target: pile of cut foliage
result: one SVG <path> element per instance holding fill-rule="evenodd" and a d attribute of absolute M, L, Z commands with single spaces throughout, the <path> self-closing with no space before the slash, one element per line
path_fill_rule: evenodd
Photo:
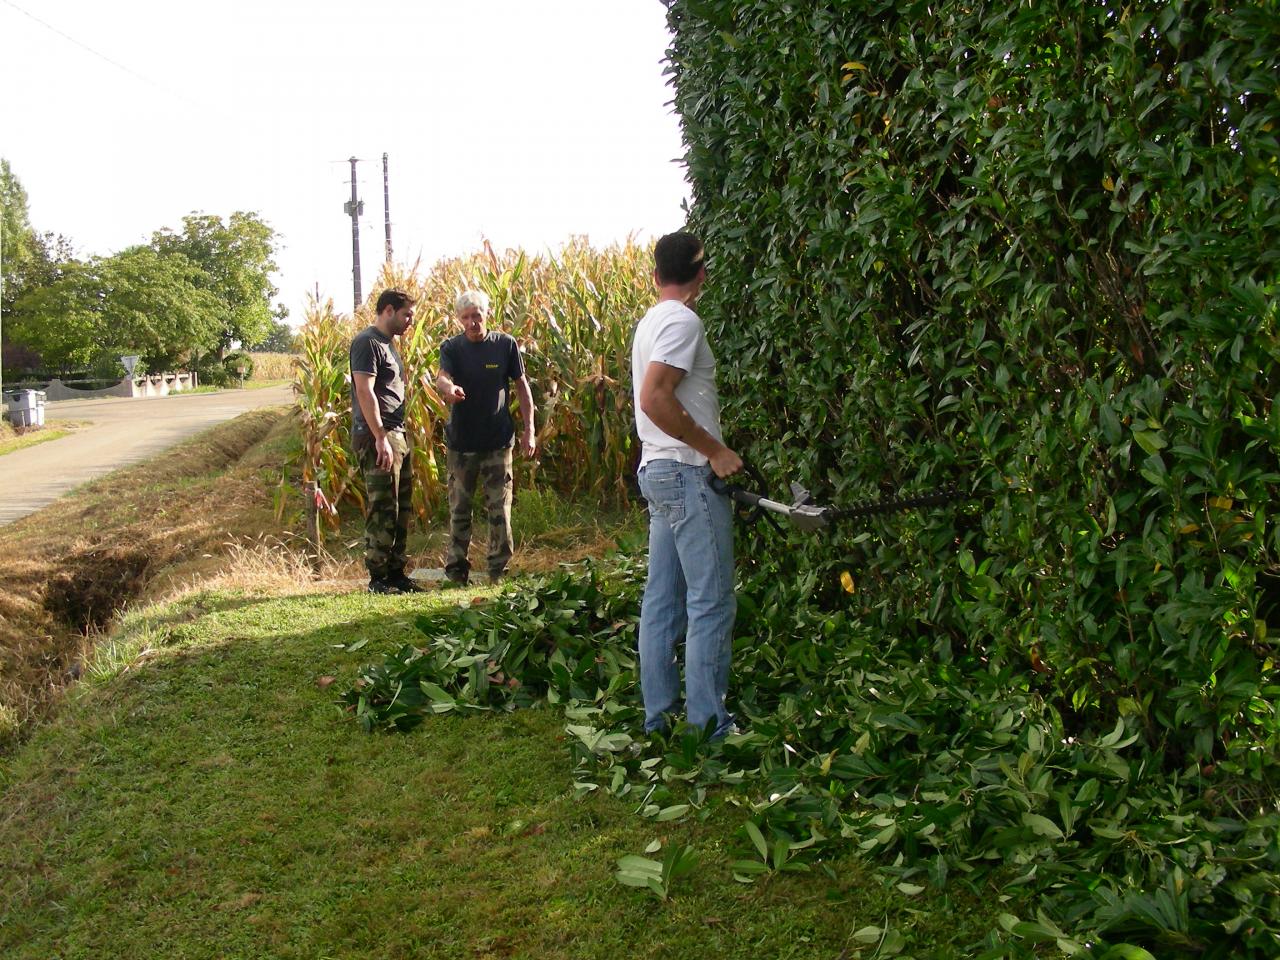
<path fill-rule="evenodd" d="M 853 849 L 875 859 L 905 893 L 923 893 L 955 881 L 978 888 L 1001 883 L 1012 906 L 1030 904 L 1030 916 L 1007 915 L 973 956 L 1023 956 L 1047 942 L 1068 955 L 1252 957 L 1273 956 L 1280 937 L 1275 757 L 1254 750 L 1253 762 L 1210 771 L 1195 762 L 1173 768 L 1142 740 L 1136 719 L 1121 717 L 1105 735 L 1070 736 L 1060 711 L 1036 689 L 1035 675 L 986 658 L 920 654 L 917 646 L 861 629 L 851 616 L 804 601 L 812 583 L 753 578 L 742 589 L 735 655 L 735 707 L 747 732 L 709 743 L 701 731 L 681 727 L 667 738 L 644 740 L 634 650 L 641 570 L 625 563 L 615 569 L 564 573 L 481 605 L 419 618 L 420 638 L 365 669 L 341 701 L 366 730 L 409 730 L 432 714 L 476 710 L 509 710 L 543 700 L 564 709 L 579 791 L 603 790 L 635 802 L 640 815 L 664 821 L 698 814 L 720 796 L 747 809 L 742 859 L 732 864 L 735 877 L 746 883 L 769 871 L 803 869 Z"/>

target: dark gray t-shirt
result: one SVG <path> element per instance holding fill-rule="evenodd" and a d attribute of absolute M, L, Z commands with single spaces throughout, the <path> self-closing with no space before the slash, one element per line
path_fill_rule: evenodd
<path fill-rule="evenodd" d="M 473 343 L 461 333 L 441 344 L 440 363 L 443 372 L 466 392 L 466 399 L 452 406 L 446 432 L 448 448 L 460 452 L 486 452 L 510 447 L 514 436 L 514 422 L 509 409 L 509 382 L 525 376 L 522 360 L 516 340 L 503 332 L 491 331 L 479 343 Z"/>
<path fill-rule="evenodd" d="M 371 325 L 353 338 L 350 350 L 351 390 L 353 431 L 369 431 L 355 394 L 355 373 L 365 373 L 374 375 L 373 389 L 383 426 L 387 431 L 403 427 L 405 415 L 405 389 L 403 363 L 391 340 Z"/>

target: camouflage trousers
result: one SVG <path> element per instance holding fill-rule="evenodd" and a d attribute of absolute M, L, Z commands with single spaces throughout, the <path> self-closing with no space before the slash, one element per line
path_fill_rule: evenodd
<path fill-rule="evenodd" d="M 445 567 L 446 576 L 456 582 L 467 582 L 470 566 L 467 556 L 471 538 L 473 499 L 478 481 L 482 483 L 488 518 L 488 574 L 492 579 L 501 576 L 513 554 L 513 539 L 511 525 L 512 485 L 512 451 L 510 447 L 492 451 L 467 453 L 449 450 L 447 454 L 448 490 L 450 509 L 450 540 Z"/>
<path fill-rule="evenodd" d="M 365 521 L 365 560 L 371 579 L 384 579 L 402 572 L 405 566 L 407 534 L 412 513 L 412 456 L 403 430 L 393 430 L 388 433 L 392 451 L 391 470 L 379 469 L 376 462 L 376 447 L 370 434 L 366 432 L 361 435 L 365 440 L 355 442 L 355 452 L 365 480 L 367 499 Z"/>

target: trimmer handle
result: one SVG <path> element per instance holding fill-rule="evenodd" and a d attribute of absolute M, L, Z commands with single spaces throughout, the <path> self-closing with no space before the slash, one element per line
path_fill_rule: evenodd
<path fill-rule="evenodd" d="M 762 496 L 738 486 L 718 476 L 714 472 L 710 474 L 709 485 L 713 491 L 719 494 L 729 496 L 736 501 L 752 507 L 758 506 Z"/>
<path fill-rule="evenodd" d="M 809 503 L 808 493 L 799 487 L 793 490 L 797 495 L 797 502 L 790 505 L 772 500 L 760 494 L 746 490 L 713 474 L 709 480 L 709 486 L 717 492 L 721 493 L 746 506 L 762 512 L 758 515 L 777 514 L 785 517 L 800 530 L 811 531 L 830 525 L 830 508 L 814 506 Z M 758 476 L 747 467 L 748 476 L 758 480 Z"/>

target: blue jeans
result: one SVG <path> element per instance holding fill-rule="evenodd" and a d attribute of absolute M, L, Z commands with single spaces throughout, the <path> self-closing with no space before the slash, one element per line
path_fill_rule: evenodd
<path fill-rule="evenodd" d="M 679 712 L 680 678 L 675 647 L 684 638 L 685 698 L 688 722 L 702 728 L 714 719 L 716 737 L 727 732 L 733 721 L 725 706 L 736 604 L 733 588 L 733 516 L 729 499 L 709 488 L 710 468 L 654 459 L 641 468 L 638 480 L 650 512 L 648 577 L 641 607 L 639 649 L 646 732 L 666 728 L 669 715 Z"/>

